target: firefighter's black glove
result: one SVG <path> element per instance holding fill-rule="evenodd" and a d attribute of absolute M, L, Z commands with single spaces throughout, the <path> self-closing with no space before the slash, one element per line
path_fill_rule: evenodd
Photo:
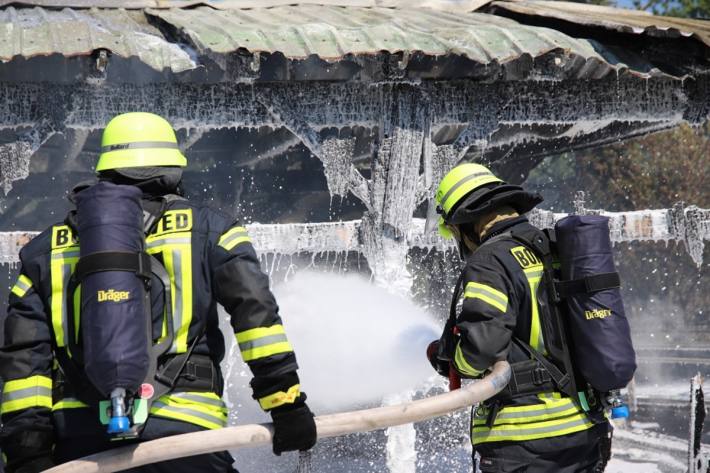
<path fill-rule="evenodd" d="M 440 344 L 440 340 L 435 340 L 428 345 L 426 353 L 429 361 L 432 366 L 437 373 L 442 376 L 448 378 L 449 376 L 449 368 L 450 362 L 441 358 L 439 354 L 440 350 L 439 348 Z"/>
<path fill-rule="evenodd" d="M 281 406 L 272 410 L 271 414 L 274 426 L 273 449 L 274 454 L 279 455 L 283 452 L 299 450 L 304 451 L 313 447 L 317 441 L 316 427 L 313 414 L 305 402 L 305 394 L 301 393 L 298 400 L 294 403 Z"/>

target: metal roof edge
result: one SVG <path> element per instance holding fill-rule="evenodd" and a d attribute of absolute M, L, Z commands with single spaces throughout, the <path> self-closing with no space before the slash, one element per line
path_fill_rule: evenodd
<path fill-rule="evenodd" d="M 256 68 L 261 71 L 259 54 L 272 56 L 263 70 L 270 70 L 264 77 L 301 77 L 294 80 L 350 80 L 362 71 L 366 78 L 386 71 L 381 54 L 401 54 L 394 76 L 421 78 L 466 78 L 478 80 L 517 80 L 534 78 L 557 79 L 571 77 L 598 79 L 613 72 L 643 77 L 667 76 L 676 80 L 680 75 L 653 69 L 653 63 L 632 55 L 620 55 L 591 40 L 576 38 L 550 28 L 520 24 L 508 18 L 483 13 L 455 14 L 428 9 L 395 11 L 381 7 L 290 6 L 240 11 L 218 10 L 209 7 L 129 10 L 117 8 L 107 9 L 52 10 L 40 7 L 17 9 L 10 7 L 0 10 L 0 24 L 10 25 L 0 37 L 0 60 L 7 62 L 18 56 L 28 58 L 58 53 L 66 57 L 91 55 L 94 51 L 105 50 L 124 58 L 136 58 L 158 72 L 168 68 L 174 73 L 197 69 L 201 64 L 199 58 L 247 51 L 254 58 L 239 57 L 230 70 L 256 79 Z M 442 60 L 463 58 L 465 74 L 452 76 Z M 348 59 L 341 69 L 331 71 L 333 62 Z M 154 24 L 148 17 L 158 18 L 161 24 Z"/>
<path fill-rule="evenodd" d="M 580 25 L 628 34 L 645 35 L 656 37 L 677 38 L 693 38 L 710 48 L 710 22 L 706 20 L 693 19 L 654 15 L 648 12 L 642 11 L 563 1 L 535 0 L 494 0 L 482 6 L 481 10 L 496 14 L 498 9 L 521 15 L 538 17 L 548 19 L 554 19 Z"/>
<path fill-rule="evenodd" d="M 0 8 L 11 6 L 25 7 L 68 8 L 82 9 L 93 8 L 118 9 L 150 9 L 191 8 L 199 6 L 208 6 L 219 10 L 265 8 L 284 6 L 313 5 L 368 8 L 372 7 L 400 9 L 429 9 L 454 13 L 471 12 L 481 8 L 492 0 L 344 0 L 128 0 L 120 2 L 108 0 L 0 0 Z"/>

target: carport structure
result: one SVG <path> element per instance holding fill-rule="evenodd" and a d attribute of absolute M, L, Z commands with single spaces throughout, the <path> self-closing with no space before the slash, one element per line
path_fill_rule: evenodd
<path fill-rule="evenodd" d="M 34 223 L 62 210 L 54 204 L 74 178 L 89 175 L 98 149 L 97 132 L 114 114 L 138 110 L 155 112 L 167 118 L 179 131 L 188 155 L 208 180 L 247 167 L 271 170 L 292 166 L 288 150 L 299 145 L 316 157 L 330 196 L 345 196 L 361 214 L 346 221 L 271 222 L 250 227 L 262 252 L 277 253 L 357 251 L 364 254 L 376 281 L 407 289 L 410 283 L 405 263 L 410 246 L 445 246 L 435 234 L 434 188 L 443 174 L 460 160 L 484 161 L 510 181 L 521 183 L 544 156 L 566 150 L 595 146 L 672 127 L 682 122 L 701 124 L 710 114 L 710 29 L 705 22 L 652 16 L 646 13 L 570 3 L 527 0 L 483 2 L 370 0 L 277 1 L 233 0 L 204 2 L 130 0 L 120 8 L 105 0 L 41 0 L 22 2 L 0 2 L 0 178 L 5 194 L 2 225 L 6 231 L 1 245 L 3 261 L 12 262 Z M 710 234 L 709 211 L 681 205 L 674 209 L 611 215 L 619 240 L 676 239 L 684 241 L 696 256 Z M 218 165 L 198 149 L 224 128 L 238 133 L 218 147 L 236 146 Z M 222 186 L 239 188 L 231 196 L 240 201 L 248 199 L 231 177 Z M 549 226 L 555 215 L 539 211 L 536 222 Z M 240 139 L 249 134 L 249 147 L 241 148 Z"/>

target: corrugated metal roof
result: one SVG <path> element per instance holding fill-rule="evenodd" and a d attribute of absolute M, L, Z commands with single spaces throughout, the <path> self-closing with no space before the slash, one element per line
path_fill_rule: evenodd
<path fill-rule="evenodd" d="M 329 60 L 341 58 L 345 55 L 364 55 L 381 52 L 419 51 L 427 55 L 440 56 L 449 54 L 462 55 L 482 64 L 501 63 L 526 55 L 537 57 L 554 50 L 565 50 L 582 57 L 603 60 L 588 41 L 575 39 L 554 30 L 520 25 L 511 20 L 486 14 L 456 14 L 431 10 L 342 7 L 300 5 L 240 10 L 216 10 L 206 7 L 191 9 L 145 10 L 150 14 L 160 18 L 184 33 L 198 50 L 228 53 L 243 48 L 252 52 L 280 52 L 289 58 L 304 58 L 312 54 Z"/>
<path fill-rule="evenodd" d="M 412 8 L 428 8 L 440 10 L 459 12 L 468 12 L 473 11 L 490 2 L 490 0 L 127 0 L 120 2 L 120 7 L 128 9 L 159 8 L 184 8 L 202 5 L 220 9 L 267 8 L 276 6 L 295 5 L 317 5 L 363 7 Z M 67 7 L 72 8 L 88 8 L 92 7 L 107 8 L 116 8 L 118 3 L 114 0 L 0 0 L 0 7 L 10 5 L 23 5 L 59 8 Z"/>
<path fill-rule="evenodd" d="M 157 70 L 169 69 L 178 72 L 196 68 L 196 63 L 186 50 L 149 23 L 147 15 L 178 31 L 200 53 L 226 54 L 242 49 L 250 52 L 281 53 L 289 59 L 301 59 L 314 55 L 326 60 L 337 60 L 349 55 L 356 56 L 374 55 L 381 52 L 398 53 L 420 53 L 428 57 L 463 56 L 481 65 L 507 63 L 559 52 L 574 59 L 569 73 L 575 74 L 579 69 L 584 77 L 602 77 L 616 66 L 647 72 L 653 69 L 632 55 L 624 59 L 628 66 L 606 53 L 604 46 L 584 39 L 577 39 L 557 30 L 535 26 L 522 25 L 508 18 L 484 13 L 455 13 L 427 8 L 404 8 L 402 0 L 347 0 L 336 3 L 381 3 L 398 8 L 298 4 L 264 8 L 216 9 L 208 7 L 131 10 L 90 8 L 86 9 L 0 8 L 0 60 L 6 61 L 18 56 L 27 57 L 56 54 L 67 56 L 86 55 L 103 48 L 122 58 L 134 57 Z M 452 5 L 454 0 L 420 0 L 418 4 Z M 256 0 L 226 0 L 218 4 L 241 5 L 252 4 Z M 93 4 L 104 0 L 71 0 L 80 3 Z M 157 0 L 164 4 L 189 3 L 173 0 Z M 282 4 L 284 0 L 263 0 L 268 4 Z M 523 5 L 527 3 L 494 2 L 498 4 Z M 59 0 L 39 0 L 44 4 Z M 471 4 L 462 1 L 459 7 Z"/>
<path fill-rule="evenodd" d="M 82 10 L 65 9 L 61 10 L 50 10 L 38 7 L 18 9 L 11 7 L 0 9 L 0 60 L 8 61 L 17 56 L 28 57 L 56 54 L 67 56 L 88 55 L 97 50 L 105 49 L 125 58 L 135 57 L 157 70 L 167 68 L 177 72 L 194 68 L 195 64 L 187 53 L 178 46 L 165 40 L 158 30 L 148 24 L 142 12 L 130 12 L 123 9 L 103 10 L 94 9 Z"/>
<path fill-rule="evenodd" d="M 656 16 L 644 11 L 621 9 L 589 4 L 558 1 L 531 0 L 494 1 L 489 5 L 494 13 L 498 8 L 519 14 L 547 18 L 553 18 L 581 25 L 598 27 L 623 33 L 646 34 L 650 36 L 674 38 L 681 37 L 693 37 L 710 47 L 710 21 L 670 17 Z"/>

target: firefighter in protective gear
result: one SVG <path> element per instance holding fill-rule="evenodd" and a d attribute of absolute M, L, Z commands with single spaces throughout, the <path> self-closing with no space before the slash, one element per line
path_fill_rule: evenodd
<path fill-rule="evenodd" d="M 469 163 L 456 166 L 442 180 L 436 194 L 442 236 L 456 239 L 464 262 L 464 269 L 454 292 L 451 320 L 440 339 L 431 345 L 427 354 L 438 373 L 448 375 L 450 366 L 463 378 L 479 378 L 498 360 L 507 360 L 510 364 L 531 360 L 530 352 L 526 352 L 520 340 L 537 352 L 546 354 L 542 322 L 543 312 L 536 297 L 542 274 L 542 264 L 530 250 L 511 237 L 512 233 L 544 237 L 544 233 L 529 223 L 524 215 L 543 200 L 539 195 L 528 193 L 518 186 L 507 184 L 482 165 Z M 472 413 L 472 439 L 474 458 L 482 472 L 587 472 L 604 471 L 609 443 L 607 421 L 596 423 L 570 398 L 562 394 L 549 379 L 542 378 L 532 384 L 535 389 L 518 396 L 499 395 L 475 407 Z M 460 311 L 457 304 L 462 296 Z"/>
<path fill-rule="evenodd" d="M 253 398 L 272 415 L 275 430 L 273 452 L 310 449 L 316 442 L 315 422 L 299 386 L 295 354 L 284 329 L 277 306 L 246 229 L 233 218 L 182 198 L 179 187 L 186 160 L 180 151 L 171 125 L 161 117 L 146 113 L 127 113 L 116 117 L 105 127 L 97 170 L 99 180 L 136 186 L 143 194 L 146 252 L 160 261 L 168 273 L 172 290 L 171 305 L 175 336 L 171 348 L 158 361 L 176 381 L 173 390 L 153 402 L 139 440 L 111 441 L 95 410 L 75 391 L 55 353 L 66 348 L 68 333 L 67 286 L 79 256 L 74 212 L 64 221 L 51 226 L 26 245 L 20 252 L 21 274 L 12 289 L 4 322 L 4 343 L 0 349 L 0 376 L 4 382 L 1 411 L 3 427 L 0 437 L 8 472 L 30 473 L 83 456 L 138 441 L 226 426 L 228 413 L 222 398 L 223 381 L 219 365 L 225 354 L 225 344 L 218 322 L 217 304 L 221 304 L 231 316 L 231 324 L 243 358 L 252 371 Z M 233 472 L 233 460 L 227 451 L 149 465 L 138 470 L 148 472 Z M 163 323 L 162 299 L 152 294 L 153 341 L 161 338 Z M 170 363 L 182 356 L 185 363 Z M 77 311 L 76 317 L 86 316 Z"/>

